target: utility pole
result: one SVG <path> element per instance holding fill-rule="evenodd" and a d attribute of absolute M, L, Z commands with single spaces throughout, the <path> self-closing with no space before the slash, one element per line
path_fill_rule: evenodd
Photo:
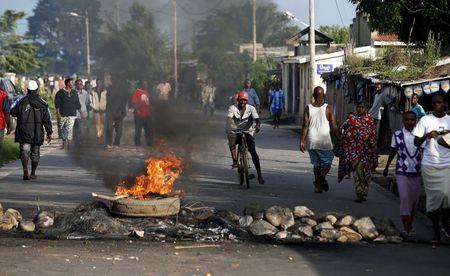
<path fill-rule="evenodd" d="M 85 12 L 85 16 L 86 34 L 86 51 L 87 69 L 87 73 L 89 77 L 91 72 L 90 65 L 90 42 L 89 25 L 89 17 L 87 9 Z"/>
<path fill-rule="evenodd" d="M 255 62 L 257 59 L 256 40 L 256 0 L 252 0 L 252 14 L 253 14 L 252 18 L 253 24 L 253 61 Z"/>
<path fill-rule="evenodd" d="M 314 89 L 315 81 L 315 72 L 316 68 L 315 57 L 315 20 L 314 15 L 315 17 L 314 6 L 314 0 L 309 0 L 309 5 L 310 27 L 309 33 L 310 59 L 310 90 L 308 91 L 312 91 Z M 310 95 L 313 93 L 310 92 L 311 94 L 309 94 L 306 100 L 308 104 L 311 100 L 311 99 Z"/>
<path fill-rule="evenodd" d="M 173 44 L 174 64 L 174 98 L 177 99 L 178 95 L 178 67 L 177 48 L 177 9 L 176 0 L 172 0 L 173 10 L 174 17 L 173 18 Z"/>
<path fill-rule="evenodd" d="M 115 5 L 115 16 L 116 26 L 118 30 L 120 25 L 119 17 L 120 19 L 119 14 L 119 0 L 116 0 Z"/>

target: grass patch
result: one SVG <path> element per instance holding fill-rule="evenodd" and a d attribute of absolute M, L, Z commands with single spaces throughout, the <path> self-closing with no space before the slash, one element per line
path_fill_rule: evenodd
<path fill-rule="evenodd" d="M 3 144 L 3 148 L 2 157 L 0 160 L 0 165 L 2 165 L 14 160 L 18 159 L 19 155 L 19 144 L 14 142 L 14 138 L 10 137 L 5 137 Z"/>

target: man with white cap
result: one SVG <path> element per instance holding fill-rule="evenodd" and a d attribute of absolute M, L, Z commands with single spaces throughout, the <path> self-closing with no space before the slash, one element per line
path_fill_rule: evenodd
<path fill-rule="evenodd" d="M 23 168 L 23 180 L 36 179 L 36 171 L 40 156 L 40 147 L 44 141 L 44 127 L 48 143 L 51 141 L 52 127 L 51 118 L 47 103 L 37 94 L 38 88 L 37 81 L 31 80 L 28 83 L 28 94 L 15 102 L 11 107 L 11 115 L 17 118 L 17 124 L 15 134 L 15 141 L 20 144 L 20 157 Z M 28 160 L 31 159 L 31 176 L 28 172 Z"/>

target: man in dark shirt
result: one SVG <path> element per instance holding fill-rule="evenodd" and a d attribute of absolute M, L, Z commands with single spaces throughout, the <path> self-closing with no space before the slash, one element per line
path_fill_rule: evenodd
<path fill-rule="evenodd" d="M 122 134 L 122 128 L 123 120 L 126 115 L 126 105 L 127 101 L 126 84 L 118 75 L 114 75 L 111 79 L 111 84 L 107 87 L 108 95 L 106 110 L 105 145 L 107 149 L 116 148 L 120 147 L 120 142 Z M 113 141 L 113 132 L 115 131 L 114 144 Z"/>
<path fill-rule="evenodd" d="M 77 92 L 73 90 L 73 79 L 68 78 L 64 81 L 65 87 L 58 91 L 55 97 L 55 104 L 57 120 L 59 123 L 61 138 L 63 140 L 62 149 L 66 148 L 69 149 L 70 144 L 73 137 L 73 129 L 78 110 L 81 108 Z"/>

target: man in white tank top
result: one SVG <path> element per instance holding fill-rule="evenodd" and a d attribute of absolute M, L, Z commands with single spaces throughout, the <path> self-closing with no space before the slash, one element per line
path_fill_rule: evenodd
<path fill-rule="evenodd" d="M 314 171 L 315 179 L 314 184 L 316 193 L 322 193 L 322 189 L 327 192 L 329 188 L 326 180 L 326 176 L 330 170 L 333 158 L 334 158 L 333 147 L 330 134 L 330 130 L 332 130 L 336 137 L 340 140 L 340 135 L 333 113 L 332 107 L 325 103 L 325 96 L 324 89 L 319 86 L 314 88 L 313 95 L 314 99 L 314 103 L 305 107 L 302 131 L 301 137 L 299 145 L 301 151 L 304 153 L 306 148 L 309 152 L 310 160 L 314 167 Z"/>

